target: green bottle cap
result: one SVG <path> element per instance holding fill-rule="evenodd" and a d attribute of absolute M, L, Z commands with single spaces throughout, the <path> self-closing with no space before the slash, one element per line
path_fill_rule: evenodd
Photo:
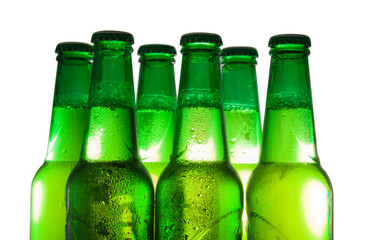
<path fill-rule="evenodd" d="M 280 34 L 282 35 L 277 35 L 273 36 L 270 38 L 268 46 L 270 47 L 274 47 L 275 45 L 290 44 L 301 44 L 307 46 L 305 47 L 310 47 L 311 45 L 311 41 L 309 37 L 305 35 L 297 34 Z"/>
<path fill-rule="evenodd" d="M 60 43 L 56 46 L 55 53 L 59 53 L 65 51 L 76 51 L 87 52 L 91 53 L 93 49 L 93 48 L 90 44 L 79 42 L 63 42 L 61 43 Z"/>
<path fill-rule="evenodd" d="M 160 44 L 147 44 L 139 47 L 138 51 L 138 55 L 140 55 L 148 53 L 163 53 L 176 55 L 177 54 L 175 49 L 176 48 L 170 45 Z"/>
<path fill-rule="evenodd" d="M 198 32 L 194 32 L 196 33 L 189 33 L 182 35 L 180 42 L 180 45 L 183 45 L 188 43 L 201 42 L 212 43 L 216 44 L 220 46 L 223 44 L 222 41 L 221 37 L 217 34 L 211 33 Z"/>
<path fill-rule="evenodd" d="M 119 41 L 126 42 L 129 44 L 134 44 L 134 38 L 132 34 L 127 32 L 117 31 L 97 31 L 99 32 L 95 32 L 92 36 L 91 42 L 96 43 L 94 42 L 103 41 Z"/>
<path fill-rule="evenodd" d="M 252 56 L 256 58 L 258 57 L 258 53 L 256 49 L 256 48 L 244 46 L 238 46 L 236 47 L 229 47 L 222 49 L 222 51 L 221 55 L 224 56 Z"/>

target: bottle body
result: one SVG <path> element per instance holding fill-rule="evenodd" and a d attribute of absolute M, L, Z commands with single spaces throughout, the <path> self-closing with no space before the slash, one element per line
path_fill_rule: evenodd
<path fill-rule="evenodd" d="M 31 220 L 31 224 L 30 239 L 66 239 L 65 229 L 66 223 L 66 212 L 65 197 L 66 183 L 69 176 L 77 161 L 66 161 L 64 162 L 45 162 L 36 174 L 32 183 Z"/>
<path fill-rule="evenodd" d="M 270 41 L 272 58 L 270 71 L 261 155 L 259 164 L 254 171 L 249 182 L 247 190 L 247 211 L 249 222 L 249 239 L 291 239 L 328 240 L 332 239 L 333 197 L 331 183 L 325 171 L 321 168 L 317 152 L 308 64 L 308 58 L 310 42 L 308 37 L 303 35 L 280 35 L 272 37 Z"/>
<path fill-rule="evenodd" d="M 194 161 L 183 159 L 175 160 L 173 159 L 166 168 L 160 177 L 157 190 L 157 205 L 156 230 L 158 233 L 158 239 L 237 239 L 241 227 L 240 220 L 242 216 L 243 192 L 240 179 L 235 171 L 230 164 L 222 159 Z M 203 145 L 202 148 L 199 143 L 188 155 L 189 156 L 197 151 L 203 151 L 205 155 L 211 156 L 210 151 L 214 152 L 216 147 L 212 137 L 207 143 L 205 139 L 213 133 L 222 128 L 221 123 L 215 122 L 222 113 L 221 109 L 214 108 L 192 107 L 178 109 L 176 118 L 181 119 L 183 115 L 187 116 L 184 122 L 178 121 L 176 129 L 181 128 L 189 127 L 192 134 L 191 139 L 196 142 L 202 141 Z M 189 148 L 190 144 L 185 143 L 181 147 L 182 149 Z M 207 147 L 211 144 L 211 148 Z"/>
<path fill-rule="evenodd" d="M 58 59 L 59 63 L 57 72 L 55 93 L 50 131 L 48 150 L 45 162 L 38 171 L 35 176 L 32 183 L 30 239 L 52 239 L 59 240 L 66 239 L 65 229 L 66 223 L 66 182 L 72 170 L 77 163 L 80 155 L 84 131 L 88 122 L 89 112 L 86 106 L 89 92 L 91 73 L 91 46 L 86 44 L 70 43 L 62 43 L 57 46 L 63 49 L 59 52 Z M 89 51 L 81 51 L 87 47 Z"/>
<path fill-rule="evenodd" d="M 250 222 L 249 235 L 249 239 L 298 239 L 302 240 L 307 239 L 327 240 L 332 239 L 332 227 L 330 221 L 332 218 L 332 190 L 330 186 L 330 181 L 325 172 L 319 164 L 305 163 L 265 163 L 258 166 L 253 172 L 250 184 L 248 186 L 248 217 Z"/>
<path fill-rule="evenodd" d="M 244 189 L 246 189 L 249 178 L 257 165 L 259 157 L 261 138 L 261 126 L 255 65 L 256 65 L 257 49 L 249 47 L 230 47 L 222 50 L 222 84 L 224 108 L 225 122 L 230 162 L 239 175 L 241 179 Z M 248 235 L 247 230 L 246 197 L 244 193 L 244 211 L 242 217 L 242 240 L 246 240 Z"/>
<path fill-rule="evenodd" d="M 241 221 L 243 206 L 243 189 L 238 175 L 229 163 L 225 134 L 222 99 L 220 91 L 219 58 L 218 54 L 219 50 L 217 43 L 192 42 L 183 44 L 182 51 L 183 55 L 180 87 L 176 120 L 173 152 L 171 160 L 159 179 L 157 188 L 156 233 L 156 240 L 171 239 L 239 239 L 241 230 Z M 194 35 L 187 34 L 188 39 L 194 41 L 201 40 L 205 41 L 212 40 L 212 35 Z M 185 34 L 181 39 L 185 38 Z"/>
<path fill-rule="evenodd" d="M 141 164 L 137 164 L 133 161 L 129 162 L 118 162 L 114 161 L 98 162 L 92 162 L 80 161 L 75 170 L 70 176 L 68 198 L 70 199 L 68 203 L 69 214 L 68 219 L 68 239 L 140 239 L 145 240 L 152 239 L 152 220 L 153 210 L 152 206 L 153 196 L 151 181 L 146 171 Z"/>
<path fill-rule="evenodd" d="M 174 47 L 168 45 L 158 44 L 142 45 L 138 50 L 140 66 L 136 116 L 139 153 L 143 164 L 151 175 L 155 189 L 159 177 L 169 162 L 172 153 L 175 118 L 176 101 L 176 97 L 174 75 L 174 56 L 176 52 Z"/>
<path fill-rule="evenodd" d="M 248 237 L 246 206 L 246 188 L 250 177 L 253 171 L 256 167 L 259 156 L 260 145 L 261 132 L 259 111 L 255 109 L 245 109 L 241 108 L 237 108 L 225 109 L 224 113 L 225 115 L 225 121 L 227 136 L 227 140 L 229 151 L 229 155 L 231 159 L 231 164 L 238 174 L 241 179 L 244 191 L 244 203 L 243 201 L 244 210 L 242 217 L 242 240 L 246 240 Z M 249 160 L 249 162 L 242 162 L 240 158 Z"/>
<path fill-rule="evenodd" d="M 270 146 L 264 146 L 268 150 L 272 149 L 273 155 L 279 157 L 284 156 L 280 159 L 273 158 L 269 159 L 262 157 L 258 167 L 254 171 L 247 189 L 248 217 L 250 222 L 249 239 L 308 239 L 327 240 L 332 239 L 332 189 L 330 180 L 317 159 L 313 161 L 300 161 L 303 155 L 312 156 L 312 136 L 301 127 L 300 121 L 312 126 L 312 113 L 311 109 L 301 107 L 286 109 L 268 109 L 266 113 L 266 121 L 272 122 L 278 126 L 278 130 L 264 130 L 264 142 L 266 136 L 279 139 Z M 294 141 L 295 134 L 298 140 Z M 291 159 L 296 161 L 286 161 Z"/>
<path fill-rule="evenodd" d="M 91 108 L 91 116 L 89 122 L 89 131 L 85 149 L 86 155 L 95 158 L 95 160 L 81 159 L 69 177 L 67 197 L 68 201 L 68 239 L 152 239 L 153 193 L 151 180 L 146 170 L 138 159 L 136 154 L 132 157 L 130 152 L 125 153 L 130 156 L 130 160 L 119 156 L 129 149 L 134 149 L 134 143 L 133 138 L 126 138 L 135 130 L 134 112 L 131 108 L 112 108 L 100 106 L 95 106 Z M 101 132 L 109 132 L 112 134 L 101 134 Z M 121 148 L 124 144 L 125 149 Z"/>
<path fill-rule="evenodd" d="M 239 239 L 241 230 L 242 204 L 242 193 L 241 183 L 234 169 L 227 164 L 208 161 L 199 163 L 186 161 L 169 164 L 163 173 L 159 181 L 157 193 L 157 209 L 156 232 L 158 233 L 156 239 L 216 239 L 220 240 L 233 239 Z"/>
<path fill-rule="evenodd" d="M 54 148 L 61 148 L 62 153 L 65 157 L 64 160 L 52 161 L 46 160 L 36 174 L 32 182 L 31 211 L 31 239 L 65 239 L 66 213 L 66 186 L 67 180 L 71 172 L 77 163 L 80 153 L 84 130 L 88 121 L 88 110 L 85 108 L 65 108 L 53 107 L 53 119 L 51 129 L 55 129 L 50 134 L 54 140 Z"/>
<path fill-rule="evenodd" d="M 131 57 L 133 37 L 130 33 L 108 31 L 94 33 L 92 39 L 95 49 L 92 80 L 91 93 L 89 101 L 90 115 L 89 123 L 83 143 L 81 158 L 69 177 L 67 187 L 67 233 L 68 239 L 86 239 L 90 240 L 103 239 L 153 239 L 153 187 L 149 175 L 138 158 L 137 149 L 132 71 Z"/>

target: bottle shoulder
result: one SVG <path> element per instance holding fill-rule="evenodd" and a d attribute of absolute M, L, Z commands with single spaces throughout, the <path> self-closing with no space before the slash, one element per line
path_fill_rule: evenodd
<path fill-rule="evenodd" d="M 165 169 L 162 174 L 159 180 L 162 184 L 191 184 L 190 186 L 195 186 L 193 184 L 199 183 L 206 182 L 217 185 L 227 185 L 228 187 L 237 188 L 237 189 L 242 188 L 241 181 L 236 171 L 231 165 L 226 162 L 213 162 L 209 161 L 191 162 L 173 162 L 171 161 Z"/>
<path fill-rule="evenodd" d="M 136 184 L 151 185 L 151 179 L 149 174 L 140 161 L 116 161 L 94 162 L 90 162 L 83 160 L 81 160 L 74 169 L 69 178 L 69 184 L 82 184 L 87 182 L 93 185 L 92 182 L 96 184 L 100 183 L 113 182 L 117 184 Z"/>
<path fill-rule="evenodd" d="M 45 161 L 41 167 L 39 168 L 34 177 L 32 182 L 32 186 L 36 182 L 42 181 L 43 182 L 52 181 L 52 179 L 63 178 L 67 178 L 77 163 L 77 161 Z"/>
<path fill-rule="evenodd" d="M 305 188 L 312 187 L 320 187 L 331 193 L 332 193 L 332 187 L 331 182 L 327 174 L 324 170 L 319 163 L 260 163 L 254 170 L 250 179 L 248 187 L 249 191 L 268 191 L 265 189 L 276 188 L 282 189 L 282 191 L 294 191 L 297 189 L 300 191 Z"/>

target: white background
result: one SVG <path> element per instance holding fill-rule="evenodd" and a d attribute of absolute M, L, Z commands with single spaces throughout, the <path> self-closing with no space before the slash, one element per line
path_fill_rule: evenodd
<path fill-rule="evenodd" d="M 32 178 L 43 162 L 47 146 L 56 70 L 55 49 L 57 43 L 64 41 L 89 41 L 93 32 L 101 30 L 119 30 L 131 32 L 135 38 L 133 58 L 135 84 L 138 78 L 138 59 L 136 51 L 140 45 L 150 43 L 162 43 L 174 45 L 179 50 L 179 39 L 182 34 L 195 31 L 215 32 L 221 35 L 225 46 L 244 45 L 256 47 L 260 54 L 257 67 L 260 102 L 263 117 L 270 60 L 267 44 L 272 35 L 284 33 L 302 33 L 310 36 L 312 41 L 310 60 L 311 79 L 319 154 L 322 165 L 329 175 L 333 184 L 335 196 L 335 235 L 337 240 L 366 239 L 365 234 L 367 210 L 366 187 L 366 148 L 367 124 L 365 105 L 367 98 L 366 80 L 367 13 L 362 1 L 351 0 L 347 1 L 313 1 L 283 0 L 263 1 L 259 0 L 243 1 L 186 0 L 181 2 L 172 0 L 132 1 L 90 1 L 79 0 L 69 1 L 16 0 L 0 2 L 0 129 L 0 225 L 1 239 L 29 239 L 30 189 Z M 176 83 L 178 87 L 181 57 L 178 53 L 176 67 Z"/>

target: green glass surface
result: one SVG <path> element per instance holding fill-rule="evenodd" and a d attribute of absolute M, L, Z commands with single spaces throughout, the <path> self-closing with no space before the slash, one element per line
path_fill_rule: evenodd
<path fill-rule="evenodd" d="M 66 51 L 60 50 L 58 57 L 58 65 L 50 131 L 47 155 L 44 163 L 36 174 L 32 182 L 31 213 L 30 240 L 46 240 L 50 239 L 61 240 L 66 239 L 65 229 L 66 223 L 66 216 L 65 195 L 67 178 L 79 159 L 82 144 L 83 136 L 87 123 L 89 112 L 86 107 L 88 99 L 91 76 L 91 55 L 89 52 L 75 51 Z M 81 44 L 73 43 L 73 47 L 79 47 Z M 58 45 L 65 47 L 66 43 Z M 86 48 L 84 44 L 80 46 Z"/>
<path fill-rule="evenodd" d="M 138 157 L 137 149 L 132 70 L 131 56 L 132 48 L 130 43 L 119 40 L 109 40 L 109 38 L 116 39 L 124 39 L 127 33 L 113 32 L 99 32 L 93 38 L 95 48 L 91 91 L 89 103 L 90 109 L 90 119 L 85 137 L 80 160 L 68 179 L 67 198 L 67 207 L 68 211 L 67 222 L 67 229 L 68 239 L 75 239 L 102 240 L 135 239 L 140 240 L 153 239 L 153 185 L 148 173 Z M 132 41 L 131 34 L 127 36 Z M 104 40 L 98 40 L 101 36 Z"/>
<path fill-rule="evenodd" d="M 307 45 L 290 43 L 280 44 L 273 43 L 271 53 L 272 57 L 270 71 L 261 155 L 259 164 L 253 172 L 248 184 L 247 193 L 247 211 L 249 222 L 249 240 L 285 240 L 289 239 L 306 240 L 328 240 L 333 239 L 333 196 L 331 183 L 326 173 L 321 167 L 317 153 L 308 63 L 309 51 Z M 292 41 L 292 37 L 285 40 Z"/>
<path fill-rule="evenodd" d="M 140 156 L 143 162 L 143 164 L 147 169 L 151 176 L 155 187 L 160 175 L 169 162 L 170 156 L 172 153 L 174 126 L 174 111 L 164 110 L 138 109 L 136 113 L 137 123 L 137 129 L 139 146 Z"/>
<path fill-rule="evenodd" d="M 225 115 L 225 123 L 226 127 L 227 137 L 228 146 L 230 154 L 229 154 L 232 164 L 257 164 L 259 157 L 260 146 L 261 136 L 261 130 L 260 115 L 258 110 L 250 109 L 234 108 L 226 109 L 224 113 Z"/>
<path fill-rule="evenodd" d="M 258 163 L 261 139 L 261 122 L 260 117 L 256 73 L 255 65 L 256 65 L 257 50 L 250 47 L 232 47 L 223 49 L 222 54 L 222 84 L 224 107 L 225 122 L 230 161 L 235 170 L 237 171 L 241 179 L 244 189 L 246 189 L 247 183 L 252 172 Z M 242 240 L 247 240 L 247 226 L 246 201 L 244 201 L 244 212 L 242 216 Z M 246 195 L 244 195 L 244 200 L 246 199 Z"/>
<path fill-rule="evenodd" d="M 169 162 L 172 152 L 174 128 L 174 122 L 176 103 L 176 98 L 174 72 L 174 54 L 171 52 L 175 49 L 167 45 L 142 45 L 139 49 L 141 55 L 139 60 L 140 64 L 140 69 L 138 89 L 136 118 L 137 124 L 137 132 L 140 156 L 144 165 L 150 174 L 155 188 L 160 175 Z"/>
<path fill-rule="evenodd" d="M 243 190 L 241 182 L 233 167 L 229 164 L 227 146 L 225 137 L 224 120 L 220 88 L 219 59 L 218 55 L 219 49 L 218 44 L 207 42 L 200 43 L 196 42 L 190 43 L 185 42 L 182 51 L 183 55 L 179 96 L 172 157 L 170 162 L 158 180 L 157 193 L 156 228 L 156 240 L 171 239 L 191 239 L 224 240 L 239 239 L 241 232 L 241 221 L 243 206 Z"/>

